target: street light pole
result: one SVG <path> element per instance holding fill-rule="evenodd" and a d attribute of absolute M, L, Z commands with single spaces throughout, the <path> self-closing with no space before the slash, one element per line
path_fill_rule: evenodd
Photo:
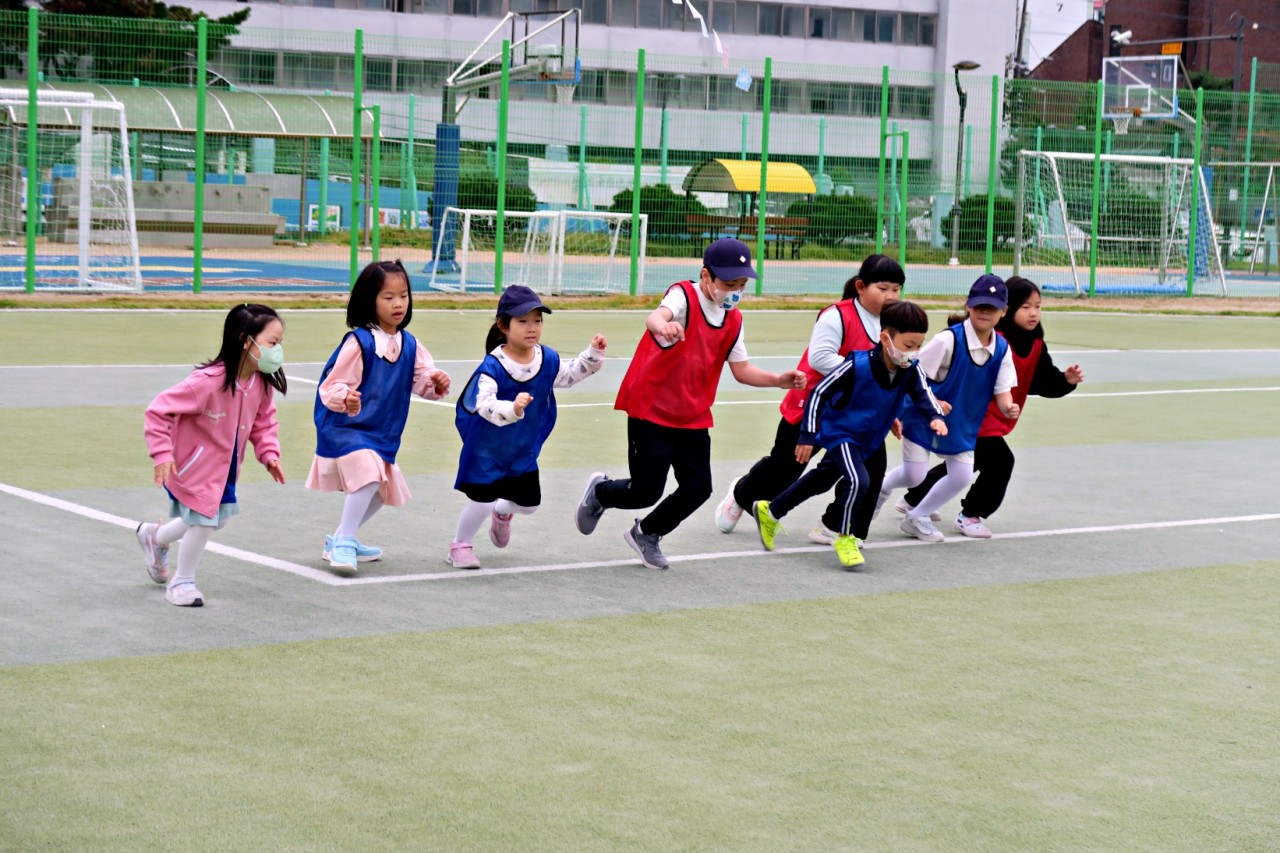
<path fill-rule="evenodd" d="M 951 256 L 948 262 L 950 266 L 959 266 L 958 249 L 960 215 L 961 173 L 963 165 L 963 156 L 965 128 L 965 115 L 967 104 L 967 94 L 961 85 L 959 75 L 960 71 L 970 71 L 978 68 L 980 64 L 970 61 L 962 61 L 953 65 L 955 85 L 958 96 L 959 108 L 959 123 L 957 135 L 955 181 L 955 188 L 953 196 L 951 239 Z"/>

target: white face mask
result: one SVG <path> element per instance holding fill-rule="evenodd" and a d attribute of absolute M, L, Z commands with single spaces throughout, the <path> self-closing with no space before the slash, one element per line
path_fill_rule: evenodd
<path fill-rule="evenodd" d="M 908 368 L 917 361 L 919 354 L 919 350 L 901 351 L 897 350 L 890 340 L 884 340 L 884 348 L 889 357 L 890 361 L 900 368 Z"/>

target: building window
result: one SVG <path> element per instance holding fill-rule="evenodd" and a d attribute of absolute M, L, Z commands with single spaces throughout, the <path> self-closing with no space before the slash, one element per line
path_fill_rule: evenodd
<path fill-rule="evenodd" d="M 735 3 L 730 0 L 714 0 L 711 11 L 711 17 L 712 27 L 719 32 L 726 33 L 734 33 L 734 19 Z"/>
<path fill-rule="evenodd" d="M 832 11 L 831 26 L 831 33 L 827 38 L 844 41 L 850 41 L 854 39 L 854 14 L 852 10 L 844 10 L 836 9 Z"/>
<path fill-rule="evenodd" d="M 836 37 L 831 27 L 831 10 L 823 8 L 810 8 L 809 13 L 809 37 L 815 39 L 832 39 Z"/>
<path fill-rule="evenodd" d="M 856 84 L 850 87 L 851 105 L 851 114 L 857 116 L 880 116 L 880 86 L 867 84 Z"/>
<path fill-rule="evenodd" d="M 756 17 L 758 3 L 750 2 L 738 2 L 734 32 L 735 34 L 752 35 L 757 34 Z"/>
<path fill-rule="evenodd" d="M 608 0 L 584 0 L 581 13 L 583 22 L 595 24 L 607 24 Z"/>
<path fill-rule="evenodd" d="M 612 0 L 611 21 L 612 26 L 629 27 L 636 27 L 636 0 Z"/>
<path fill-rule="evenodd" d="M 892 111 L 895 117 L 907 119 L 932 119 L 933 93 L 932 88 L 910 87 L 896 87 L 891 94 L 895 96 L 896 108 Z"/>
<path fill-rule="evenodd" d="M 661 20 L 662 4 L 653 2 L 650 0 L 639 0 L 638 7 L 638 19 L 637 26 L 644 28 L 661 28 Z"/>
<path fill-rule="evenodd" d="M 901 15 L 900 30 L 900 39 L 902 44 L 907 45 L 914 45 L 918 43 L 918 31 L 919 15 L 915 14 L 904 14 Z"/>
<path fill-rule="evenodd" d="M 895 41 L 897 18 L 897 13 L 877 13 L 876 17 L 877 25 L 877 41 L 881 43 L 892 43 Z"/>
<path fill-rule="evenodd" d="M 460 15 L 467 15 L 474 16 L 476 13 L 476 4 L 477 0 L 453 0 L 452 7 L 453 14 Z"/>
<path fill-rule="evenodd" d="M 365 87 L 371 91 L 392 91 L 392 59 L 368 57 L 365 66 Z"/>
<path fill-rule="evenodd" d="M 805 6 L 785 6 L 782 10 L 782 36 L 803 38 L 806 34 L 804 25 L 805 21 Z"/>
<path fill-rule="evenodd" d="M 921 16 L 919 28 L 919 44 L 923 46 L 935 46 L 936 21 L 936 16 Z"/>
<path fill-rule="evenodd" d="M 761 3 L 759 7 L 759 18 L 757 31 L 759 35 L 776 36 L 781 35 L 781 7 L 774 4 Z"/>
<path fill-rule="evenodd" d="M 684 4 L 678 5 L 668 4 L 661 4 L 665 8 L 664 17 L 664 28 L 671 30 L 683 30 L 685 22 L 685 8 Z"/>
<path fill-rule="evenodd" d="M 876 39 L 876 12 L 855 11 L 854 16 L 855 41 L 874 43 Z"/>

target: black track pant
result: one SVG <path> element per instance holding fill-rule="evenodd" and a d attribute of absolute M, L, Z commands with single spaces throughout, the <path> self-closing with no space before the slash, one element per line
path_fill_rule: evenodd
<path fill-rule="evenodd" d="M 961 503 L 961 511 L 967 517 L 989 518 L 996 512 L 1003 502 L 1016 459 L 1003 436 L 978 437 L 975 449 L 974 466 L 978 476 Z M 934 467 L 923 482 L 907 492 L 905 498 L 908 503 L 916 507 L 929 491 L 946 473 L 944 463 Z"/>
<path fill-rule="evenodd" d="M 800 426 L 780 418 L 770 455 L 759 460 L 738 482 L 734 489 L 734 501 L 749 512 L 755 501 L 762 500 L 772 501 L 788 487 L 797 481 L 805 471 L 806 465 L 795 460 L 795 449 L 800 433 Z M 869 492 L 879 492 L 886 471 L 887 461 L 883 443 L 862 461 L 867 471 L 867 488 Z M 836 484 L 836 496 L 823 513 L 822 522 L 830 530 L 841 531 L 843 509 L 847 504 L 847 482 L 843 480 Z M 854 535 L 863 539 L 867 537 L 874 505 L 874 501 L 858 503 L 853 527 Z"/>
<path fill-rule="evenodd" d="M 596 488 L 596 497 L 605 508 L 636 509 L 658 505 L 639 522 L 644 534 L 666 536 L 702 505 L 712 494 L 709 429 L 671 428 L 631 417 L 628 421 L 628 458 L 630 478 L 605 481 Z M 663 499 L 669 470 L 674 472 L 678 489 Z"/>
<path fill-rule="evenodd" d="M 839 522 L 829 528 L 847 536 L 852 532 L 858 509 L 868 502 L 868 475 L 860 453 L 854 445 L 845 443 L 827 450 L 815 468 L 807 472 L 772 501 L 770 506 L 771 514 L 780 519 L 805 500 L 823 494 L 839 482 L 845 483 L 847 487 L 841 490 L 842 500 L 838 497 L 833 506 L 838 504 Z M 869 502 L 874 506 L 874 500 Z"/>

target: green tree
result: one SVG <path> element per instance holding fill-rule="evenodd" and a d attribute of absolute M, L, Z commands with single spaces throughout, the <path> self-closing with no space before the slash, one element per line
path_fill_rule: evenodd
<path fill-rule="evenodd" d="M 876 225 L 876 205 L 872 199 L 861 196 L 820 195 L 813 198 L 792 203 L 787 210 L 787 216 L 808 218 L 806 239 L 818 244 L 832 246 L 846 242 L 874 236 Z"/>
<path fill-rule="evenodd" d="M 987 195 L 978 195 L 963 199 L 960 206 L 959 249 L 969 251 L 985 250 L 986 245 Z M 1012 241 L 1016 233 L 1016 205 L 1012 199 L 997 197 L 994 202 L 993 219 L 993 240 L 996 245 Z M 943 219 L 943 232 L 949 243 L 954 213 L 950 213 Z"/>
<path fill-rule="evenodd" d="M 40 69 L 48 79 L 87 80 L 103 83 L 130 83 L 135 78 L 144 83 L 169 85 L 189 83 L 193 79 L 197 52 L 197 20 L 205 15 L 185 7 L 141 0 L 43 0 L 37 4 L 44 14 L 40 18 Z M 11 0 L 0 0 L 0 67 L 24 74 L 26 41 L 26 15 L 3 10 L 25 10 L 25 4 Z M 208 22 L 208 46 L 210 55 L 228 45 L 238 26 L 248 19 L 251 9 L 246 5 L 244 9 Z"/>
<path fill-rule="evenodd" d="M 682 236 L 686 234 L 686 214 L 702 215 L 707 213 L 707 209 L 696 197 L 677 194 L 667 184 L 642 186 L 640 190 L 639 213 L 648 215 L 648 232 L 651 237 L 667 237 Z M 625 189 L 614 196 L 610 208 L 611 212 L 631 213 L 633 190 Z"/>

